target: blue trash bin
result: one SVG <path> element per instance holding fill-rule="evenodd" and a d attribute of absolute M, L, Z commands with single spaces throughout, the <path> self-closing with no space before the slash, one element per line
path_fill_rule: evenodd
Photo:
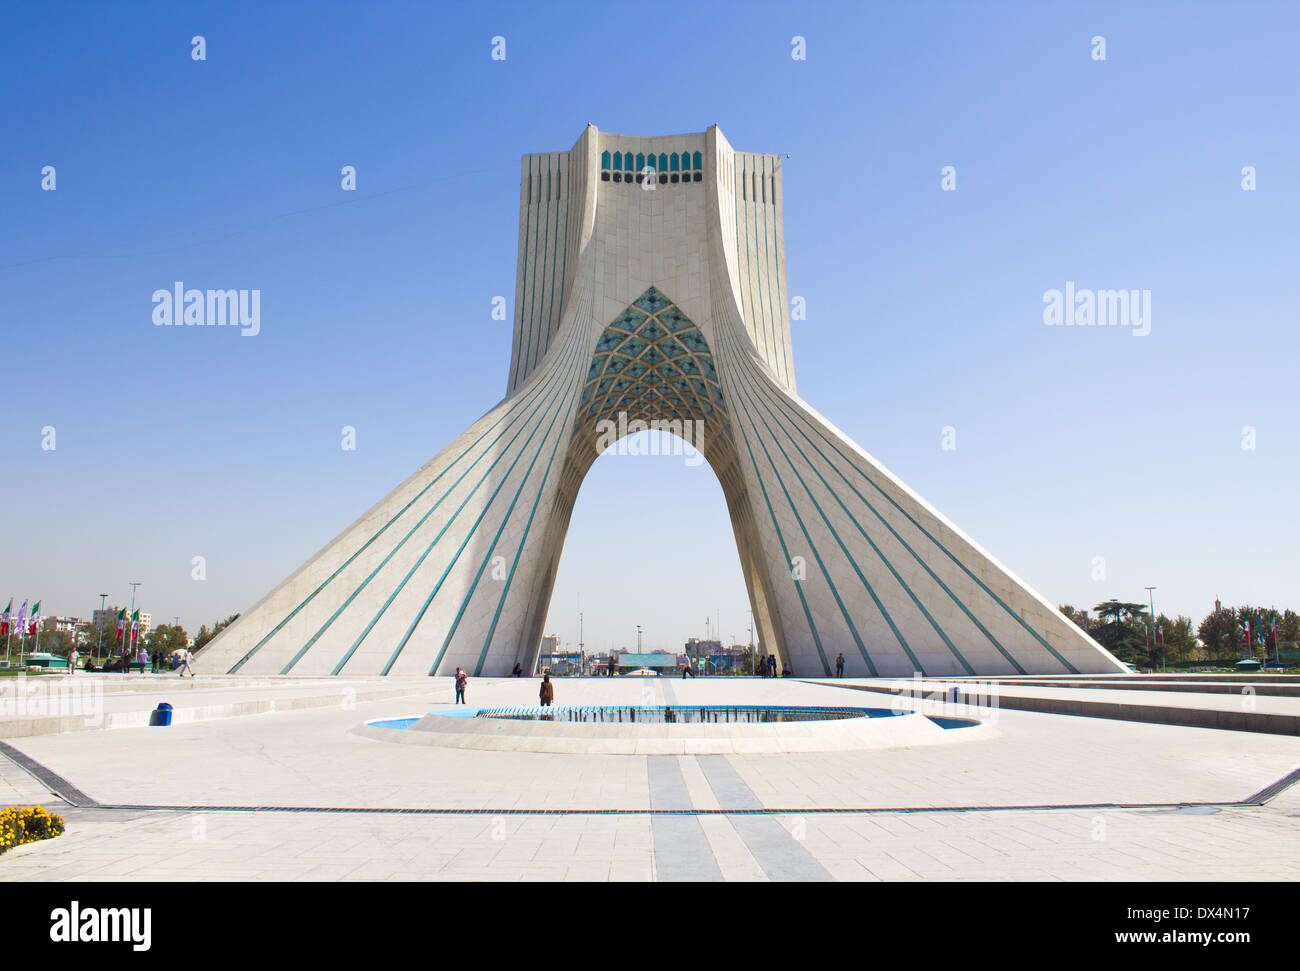
<path fill-rule="evenodd" d="M 173 706 L 168 703 L 160 703 L 155 710 L 151 713 L 149 722 L 150 726 L 170 726 L 172 718 Z"/>

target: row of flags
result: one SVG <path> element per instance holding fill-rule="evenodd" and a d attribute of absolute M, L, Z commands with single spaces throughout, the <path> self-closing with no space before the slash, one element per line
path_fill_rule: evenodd
<path fill-rule="evenodd" d="M 116 635 L 116 640 L 121 643 L 124 638 L 125 628 L 127 620 L 127 612 L 125 608 L 119 611 Z M 139 621 L 139 610 L 135 610 L 131 617 L 131 622 L 130 639 L 133 643 L 138 639 Z"/>
<path fill-rule="evenodd" d="M 18 613 L 16 624 L 11 622 L 12 598 L 0 618 L 0 637 L 10 637 L 15 629 L 21 634 L 32 636 L 37 635 L 40 609 L 40 600 L 34 604 L 30 618 L 26 616 L 28 602 L 24 600 Z M 120 643 L 124 639 L 128 617 L 126 609 L 122 609 L 118 616 L 116 639 Z M 139 610 L 135 610 L 131 616 L 130 640 L 134 642 L 138 639 L 139 627 Z"/>
<path fill-rule="evenodd" d="M 1240 614 L 1240 619 L 1245 631 L 1247 644 L 1258 643 L 1263 646 L 1266 642 L 1265 635 L 1265 617 L 1262 611 L 1254 615 L 1254 627 L 1252 628 L 1252 616 L 1248 611 L 1242 610 Z M 1277 614 L 1274 610 L 1268 618 L 1268 624 L 1269 636 L 1276 647 L 1277 639 Z M 1252 641 L 1252 630 L 1255 632 L 1255 639 Z"/>
<path fill-rule="evenodd" d="M 40 601 L 35 602 L 30 619 L 26 615 L 28 603 L 24 600 L 19 611 L 16 624 L 11 623 L 12 600 L 10 600 L 0 618 L 0 637 L 10 637 L 15 627 L 21 633 L 32 636 L 37 635 L 40 606 Z"/>
<path fill-rule="evenodd" d="M 1247 646 L 1254 643 L 1262 645 L 1266 644 L 1265 629 L 1267 620 L 1268 635 L 1276 647 L 1277 639 L 1277 621 L 1278 617 L 1276 611 L 1272 611 L 1266 616 L 1262 610 L 1252 616 L 1249 611 L 1242 609 L 1239 615 L 1239 619 L 1244 628 Z M 1164 645 L 1163 620 L 1156 626 L 1156 638 L 1158 643 Z M 1255 637 L 1252 641 L 1252 631 L 1254 631 Z"/>

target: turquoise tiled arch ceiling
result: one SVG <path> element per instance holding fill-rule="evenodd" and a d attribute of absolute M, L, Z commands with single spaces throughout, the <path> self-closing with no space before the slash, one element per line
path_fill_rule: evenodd
<path fill-rule="evenodd" d="M 604 419 L 615 420 L 621 411 L 630 420 L 704 420 L 722 417 L 723 397 L 711 350 L 697 325 L 661 292 L 651 286 L 604 329 L 597 343 L 579 401 L 579 421 L 598 422 Z"/>

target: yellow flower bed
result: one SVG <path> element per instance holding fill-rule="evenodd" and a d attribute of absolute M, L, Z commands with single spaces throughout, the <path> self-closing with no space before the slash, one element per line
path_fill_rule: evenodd
<path fill-rule="evenodd" d="M 41 806 L 35 807 L 0 809 L 0 853 L 22 844 L 56 837 L 65 831 L 65 823 L 62 817 L 56 814 L 51 814 Z"/>

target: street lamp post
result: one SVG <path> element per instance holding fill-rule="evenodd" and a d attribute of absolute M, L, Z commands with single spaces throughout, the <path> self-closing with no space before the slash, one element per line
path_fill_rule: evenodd
<path fill-rule="evenodd" d="M 100 593 L 101 600 L 100 623 L 97 625 L 98 629 L 98 643 L 96 657 L 96 667 L 101 664 L 103 629 L 103 623 L 107 593 Z"/>
<path fill-rule="evenodd" d="M 134 614 L 134 605 L 136 597 L 136 588 L 143 583 L 139 582 L 129 582 L 132 587 L 132 595 L 130 615 Z M 122 669 L 124 673 L 129 673 L 129 665 L 125 662 L 129 649 L 128 645 L 124 643 L 123 654 L 123 662 Z M 131 616 L 132 624 L 132 631 L 137 629 L 135 626 L 136 621 Z M 130 645 L 134 644 L 134 638 L 128 638 Z"/>
<path fill-rule="evenodd" d="M 1149 594 L 1149 599 L 1151 610 L 1151 617 L 1152 645 L 1154 648 L 1156 618 L 1154 613 L 1153 592 L 1156 586 L 1145 586 Z M 1164 652 L 1162 648 L 1162 673 L 1165 669 L 1165 663 Z"/>

